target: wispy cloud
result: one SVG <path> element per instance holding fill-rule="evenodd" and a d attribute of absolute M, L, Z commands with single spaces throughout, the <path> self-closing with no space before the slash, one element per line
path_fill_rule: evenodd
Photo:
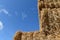
<path fill-rule="evenodd" d="M 24 20 L 27 16 L 27 14 L 23 12 L 22 13 L 22 19 Z"/>
<path fill-rule="evenodd" d="M 8 14 L 8 11 L 5 9 L 0 9 L 0 13 L 5 12 L 3 13 Z"/>
<path fill-rule="evenodd" d="M 0 30 L 4 29 L 3 28 L 3 24 L 0 20 Z"/>

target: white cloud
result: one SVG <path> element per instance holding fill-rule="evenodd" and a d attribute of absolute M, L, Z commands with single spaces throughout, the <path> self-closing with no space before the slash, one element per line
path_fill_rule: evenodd
<path fill-rule="evenodd" d="M 23 20 L 27 17 L 27 13 L 26 15 L 23 11 L 22 14 L 22 18 Z"/>
<path fill-rule="evenodd" d="M 3 28 L 3 24 L 0 20 L 0 30 L 4 29 Z"/>
<path fill-rule="evenodd" d="M 5 12 L 3 13 L 8 14 L 8 11 L 5 9 L 0 9 L 0 13 Z"/>

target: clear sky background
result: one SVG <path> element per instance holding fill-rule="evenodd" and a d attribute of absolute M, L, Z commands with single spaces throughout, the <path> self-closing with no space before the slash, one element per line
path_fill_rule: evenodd
<path fill-rule="evenodd" d="M 38 13 L 37 4 L 37 0 L 0 0 L 0 40 L 13 40 L 13 35 L 14 37 L 15 32 L 20 30 L 21 31 L 26 32 L 39 30 L 39 26 Z"/>

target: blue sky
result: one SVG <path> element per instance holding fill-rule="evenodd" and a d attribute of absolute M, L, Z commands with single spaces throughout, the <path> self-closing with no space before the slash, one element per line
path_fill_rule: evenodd
<path fill-rule="evenodd" d="M 13 40 L 13 37 L 16 31 L 21 31 L 26 32 L 39 30 L 39 26 L 38 13 L 37 4 L 37 0 L 0 0 L 0 40 Z"/>

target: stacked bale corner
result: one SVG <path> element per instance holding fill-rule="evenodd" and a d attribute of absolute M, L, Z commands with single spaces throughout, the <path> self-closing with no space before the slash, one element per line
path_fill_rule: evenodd
<path fill-rule="evenodd" d="M 38 0 L 38 14 L 39 18 L 40 30 L 39 31 L 31 32 L 20 32 L 20 31 L 15 34 L 14 39 L 15 40 L 60 40 L 60 0 Z"/>

